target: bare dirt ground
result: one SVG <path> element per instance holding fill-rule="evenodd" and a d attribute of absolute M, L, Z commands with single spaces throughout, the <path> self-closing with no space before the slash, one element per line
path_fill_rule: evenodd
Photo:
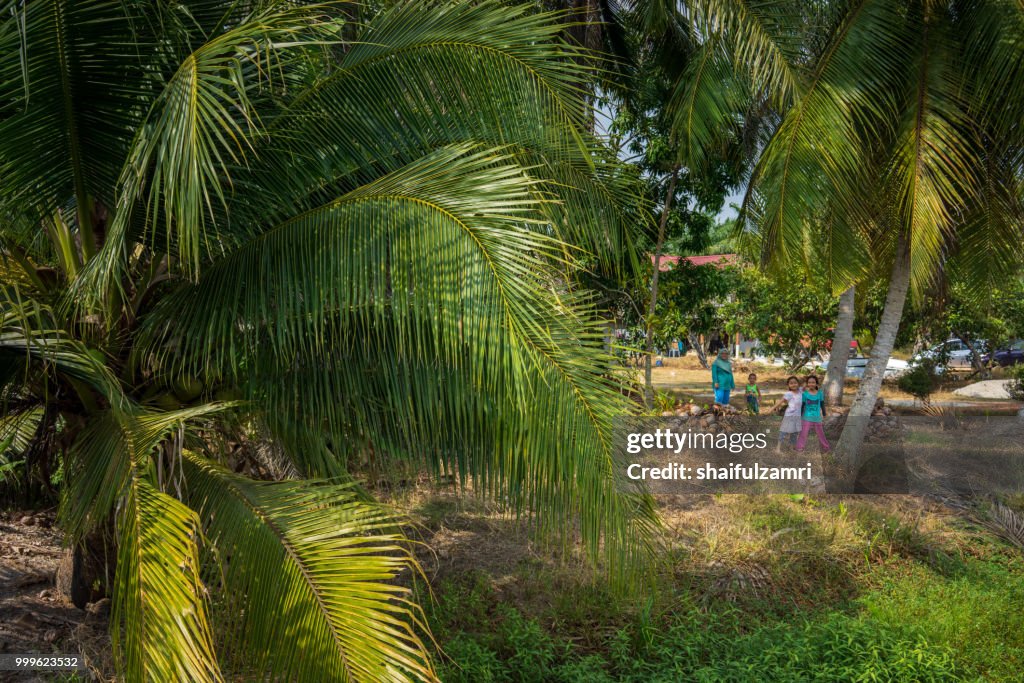
<path fill-rule="evenodd" d="M 56 590 L 56 575 L 64 554 L 61 544 L 61 534 L 53 525 L 53 512 L 11 511 L 0 513 L 0 654 L 26 653 L 52 655 L 84 655 L 99 663 L 108 647 L 106 601 L 92 605 L 88 611 L 79 610 Z M 47 677 L 13 672 L 0 672 L 0 681 L 17 681 L 76 680 L 73 675 L 66 674 Z M 89 680 L 93 675 L 83 671 L 78 680 Z"/>

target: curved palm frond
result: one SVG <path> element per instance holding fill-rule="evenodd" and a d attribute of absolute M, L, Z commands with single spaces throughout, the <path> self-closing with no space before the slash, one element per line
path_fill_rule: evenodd
<path fill-rule="evenodd" d="M 736 78 L 729 53 L 718 39 L 712 38 L 702 44 L 675 86 L 669 109 L 673 116 L 673 131 L 678 140 L 680 158 L 692 169 L 707 169 L 707 157 L 736 126 L 744 97 L 742 86 Z"/>
<path fill-rule="evenodd" d="M 117 520 L 118 549 L 115 588 L 112 603 L 112 638 L 114 650 L 128 681 L 223 681 L 214 651 L 205 590 L 200 579 L 197 541 L 202 530 L 196 513 L 173 498 L 156 490 L 144 477 L 135 474 L 130 479 Z"/>
<path fill-rule="evenodd" d="M 801 96 L 801 78 L 798 67 L 802 48 L 799 35 L 792 30 L 795 25 L 799 25 L 804 10 L 799 3 L 781 2 L 751 2 L 747 0 L 696 0 L 689 3 L 690 17 L 698 32 L 707 38 L 721 37 L 728 43 L 735 68 L 751 82 L 759 85 L 782 108 Z"/>
<path fill-rule="evenodd" d="M 434 679 L 431 663 L 416 629 L 423 629 L 419 609 L 409 601 L 410 588 L 402 584 L 420 569 L 397 530 L 395 516 L 379 507 L 360 500 L 351 486 L 299 481 L 257 482 L 231 473 L 191 453 L 184 454 L 191 501 L 210 523 L 206 533 L 220 560 L 218 578 L 222 581 L 227 609 L 223 656 L 248 677 L 290 680 L 413 681 Z"/>
<path fill-rule="evenodd" d="M 108 519 L 118 500 L 122 497 L 149 457 L 173 431 L 183 429 L 195 420 L 227 411 L 235 407 L 233 403 L 206 403 L 195 407 L 165 412 L 145 411 L 137 408 L 106 410 L 94 415 L 67 451 L 65 466 L 68 472 L 68 484 L 61 499 L 60 518 L 69 536 L 76 542 Z"/>
<path fill-rule="evenodd" d="M 239 371 L 253 362 L 276 365 L 256 375 L 288 379 L 256 387 L 255 401 L 268 402 L 268 413 L 306 417 L 309 425 L 325 424 L 355 449 L 366 446 L 392 448 L 438 464 L 456 456 L 459 471 L 523 506 L 542 507 L 556 529 L 580 515 L 589 549 L 597 552 L 604 532 L 608 554 L 629 553 L 630 537 L 642 511 L 615 491 L 611 475 L 611 429 L 614 419 L 632 409 L 615 384 L 602 375 L 611 362 L 603 350 L 604 330 L 586 302 L 562 289 L 552 265 L 561 260 L 564 244 L 524 225 L 542 218 L 534 192 L 537 183 L 499 151 L 456 147 L 439 151 L 410 166 L 282 224 L 206 269 L 202 281 L 168 299 L 158 319 L 175 323 L 156 333 L 152 348 L 205 365 L 208 372 Z M 385 356 L 396 366 L 368 372 Z"/>
<path fill-rule="evenodd" d="M 911 96 L 898 128 L 894 154 L 885 183 L 894 193 L 895 211 L 901 228 L 908 236 L 912 285 L 918 292 L 933 278 L 946 246 L 953 233 L 956 213 L 969 203 L 977 186 L 978 144 L 961 95 L 962 81 L 959 71 L 953 68 L 951 27 L 941 12 L 923 15 L 917 53 L 910 82 Z"/>
<path fill-rule="evenodd" d="M 630 203 L 614 172 L 604 173 L 585 129 L 587 109 L 580 102 L 579 84 L 594 76 L 580 49 L 560 41 L 559 13 L 528 14 L 525 9 L 494 3 L 404 3 L 396 4 L 365 27 L 335 70 L 299 97 L 270 126 L 271 133 L 253 165 L 251 182 L 264 191 L 248 193 L 245 205 L 232 206 L 237 225 L 250 226 L 281 220 L 347 190 L 352 190 L 446 145 L 471 143 L 503 147 L 525 167 L 539 167 L 538 175 L 558 182 L 562 190 L 551 227 L 559 237 L 595 253 L 602 264 L 616 262 L 627 249 L 632 219 L 621 210 Z"/>
<path fill-rule="evenodd" d="M 871 151 L 879 139 L 886 139 L 888 121 L 897 105 L 889 90 L 902 76 L 903 66 L 909 58 L 906 47 L 906 20 L 895 5 L 875 0 L 863 0 L 855 4 L 837 26 L 823 54 L 818 59 L 800 99 L 786 112 L 752 172 L 752 182 L 763 202 L 761 232 L 769 259 L 783 262 L 804 259 L 808 224 L 828 208 L 845 216 L 848 225 L 870 224 L 872 206 L 863 200 L 863 188 L 872 186 Z M 865 261 L 864 242 L 853 238 L 846 243 L 850 264 L 832 270 L 844 280 L 861 273 L 857 264 Z M 839 292 L 852 283 L 836 280 L 834 286 Z M 864 61 L 865 52 L 876 58 Z"/>
<path fill-rule="evenodd" d="M 97 392 L 111 405 L 124 406 L 126 400 L 119 381 L 104 363 L 83 343 L 71 337 L 60 326 L 51 308 L 32 299 L 22 297 L 19 290 L 0 287 L 0 349 L 9 359 L 16 359 L 25 373 L 32 367 L 45 372 L 55 371 L 74 381 L 80 381 Z"/>

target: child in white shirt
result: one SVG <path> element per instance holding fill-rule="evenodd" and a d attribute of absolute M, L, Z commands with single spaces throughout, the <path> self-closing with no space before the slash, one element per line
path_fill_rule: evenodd
<path fill-rule="evenodd" d="M 802 395 L 799 378 L 790 375 L 787 379 L 788 391 L 783 394 L 780 403 L 785 403 L 786 407 L 779 432 L 778 451 L 781 452 L 785 442 L 789 442 L 791 446 L 795 446 L 797 439 L 802 427 L 801 413 Z"/>

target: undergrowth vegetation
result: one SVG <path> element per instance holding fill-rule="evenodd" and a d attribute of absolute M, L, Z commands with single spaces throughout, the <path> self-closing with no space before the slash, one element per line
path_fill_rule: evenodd
<path fill-rule="evenodd" d="M 439 663 L 442 681 L 503 683 L 829 681 L 1017 681 L 1024 664 L 1024 561 L 1017 551 L 966 520 L 903 497 L 841 500 L 800 496 L 753 497 L 723 496 L 677 514 L 663 508 L 667 528 L 662 563 L 649 585 L 633 595 L 618 595 L 575 568 L 547 563 L 534 556 L 511 560 L 506 571 L 465 568 L 438 583 L 427 616 L 445 654 Z"/>

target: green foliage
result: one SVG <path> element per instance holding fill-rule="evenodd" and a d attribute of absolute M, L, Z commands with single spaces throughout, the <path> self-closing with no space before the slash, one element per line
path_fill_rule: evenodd
<path fill-rule="evenodd" d="M 910 394 L 927 404 L 930 396 L 939 386 L 940 379 L 936 371 L 936 362 L 931 359 L 923 359 L 922 362 L 916 364 L 898 378 L 897 385 L 900 390 Z"/>
<path fill-rule="evenodd" d="M 998 558 L 994 561 L 969 563 L 965 570 L 943 578 L 927 567 L 919 566 L 908 572 L 883 579 L 879 589 L 868 594 L 863 601 L 868 616 L 885 628 L 904 628 L 910 623 L 929 643 L 954 650 L 964 678 L 998 681 L 1017 681 L 1024 662 L 1024 613 L 1010 606 L 1019 605 L 1024 597 L 1024 585 L 1020 573 L 1021 561 Z"/>
<path fill-rule="evenodd" d="M 113 525 L 117 531 L 118 571 L 111 581 L 118 677 L 134 681 L 254 679 L 376 681 L 434 679 L 418 610 L 397 580 L 416 571 L 395 518 L 369 503 L 353 482 L 363 461 L 451 473 L 517 512 L 536 511 L 534 529 L 548 538 L 579 534 L 593 559 L 621 580 L 647 556 L 656 518 L 643 494 L 620 492 L 610 476 L 612 421 L 632 409 L 604 346 L 604 328 L 590 295 L 576 286 L 581 267 L 612 275 L 633 261 L 637 180 L 588 130 L 593 117 L 582 88 L 598 77 L 591 53 L 565 41 L 564 15 L 496 2 L 404 2 L 357 9 L 346 4 L 182 2 L 40 2 L 6 4 L 0 23 L 0 384 L 0 471 L 38 483 L 62 465 L 60 521 L 76 544 Z M 269 485 L 236 472 L 287 479 Z"/>
<path fill-rule="evenodd" d="M 789 359 L 793 368 L 799 368 L 821 351 L 832 337 L 831 329 L 835 323 L 837 303 L 821 278 L 805 275 L 799 271 L 782 272 L 772 278 L 753 268 L 744 268 L 737 273 L 734 289 L 734 299 L 724 306 L 722 314 L 728 322 L 726 328 L 730 333 L 738 331 L 747 337 L 757 339 L 765 354 L 782 356 Z"/>
<path fill-rule="evenodd" d="M 872 680 L 963 681 L 951 648 L 936 646 L 920 634 L 898 627 L 890 627 L 865 619 L 834 614 L 821 619 L 771 624 L 746 631 L 732 612 L 692 613 L 677 615 L 638 641 L 635 636 L 637 624 L 616 632 L 605 646 L 605 654 L 582 654 L 571 646 L 557 644 L 537 623 L 508 610 L 499 630 L 505 647 L 492 650 L 475 637 L 463 633 L 446 648 L 453 661 L 441 671 L 445 681 L 465 681 L 581 683 L 593 681 L 635 682 L 693 680 L 743 683 L 805 681 Z"/>
<path fill-rule="evenodd" d="M 727 319 L 722 306 L 736 282 L 734 270 L 713 265 L 696 266 L 685 260 L 680 260 L 673 268 L 662 273 L 659 279 L 659 299 L 654 324 L 657 339 L 666 341 L 685 338 L 689 334 L 696 335 L 709 333 L 723 329 L 726 325 Z"/>
<path fill-rule="evenodd" d="M 1024 277 L 1019 274 L 991 283 L 980 289 L 965 281 L 962 274 L 954 272 L 946 279 L 940 282 L 914 305 L 901 333 L 901 340 L 905 343 L 919 337 L 935 344 L 957 334 L 967 340 L 986 339 L 993 350 L 1019 338 L 1024 338 Z"/>
<path fill-rule="evenodd" d="M 1011 398 L 1018 401 L 1024 401 L 1024 364 L 1018 364 L 1009 371 L 1009 383 L 1007 386 L 1007 390 Z"/>
<path fill-rule="evenodd" d="M 658 413 L 670 411 L 676 406 L 676 398 L 672 393 L 664 391 L 657 391 L 655 395 L 655 401 L 654 405 L 655 409 Z"/>
<path fill-rule="evenodd" d="M 461 573 L 437 587 L 438 600 L 430 605 L 428 618 L 449 659 L 438 662 L 444 680 L 524 681 L 739 681 L 1015 681 L 1024 656 L 1024 616 L 1018 608 L 1024 589 L 1024 566 L 1016 552 L 993 537 L 955 524 L 947 528 L 958 540 L 924 530 L 910 517 L 870 503 L 780 496 L 738 504 L 744 518 L 716 538 L 712 529 L 695 544 L 667 555 L 665 568 L 640 598 L 617 599 L 572 570 L 544 568 L 531 559 L 497 578 L 480 570 Z M 717 592 L 715 568 L 738 573 L 756 565 L 768 571 L 767 585 L 743 582 L 733 594 Z M 757 528 L 757 537 L 734 538 L 738 529 Z M 970 552 L 957 553 L 966 541 Z"/>

